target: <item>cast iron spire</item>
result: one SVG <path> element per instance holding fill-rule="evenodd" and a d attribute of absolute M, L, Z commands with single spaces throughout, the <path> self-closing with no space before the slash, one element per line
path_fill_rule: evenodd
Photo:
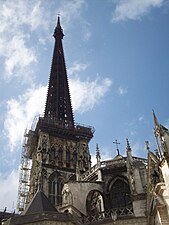
<path fill-rule="evenodd" d="M 69 89 L 67 74 L 65 62 L 63 49 L 62 42 L 63 36 L 64 36 L 62 28 L 60 24 L 60 18 L 58 17 L 57 25 L 54 32 L 55 43 L 52 62 L 50 76 L 49 80 L 47 97 L 44 116 L 49 118 L 54 119 L 61 125 L 65 127 L 74 127 L 74 121 L 72 109 L 70 96 Z"/>

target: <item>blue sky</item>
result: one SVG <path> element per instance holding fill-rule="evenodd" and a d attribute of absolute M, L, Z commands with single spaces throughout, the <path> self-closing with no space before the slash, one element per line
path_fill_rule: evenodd
<path fill-rule="evenodd" d="M 18 170 L 20 162 L 24 131 L 31 126 L 35 116 L 43 113 L 46 96 L 46 89 L 49 76 L 54 44 L 53 32 L 56 24 L 57 14 L 61 14 L 61 24 L 65 34 L 63 42 L 68 75 L 75 117 L 75 121 L 84 124 L 94 126 L 96 130 L 90 145 L 93 163 L 95 159 L 95 145 L 99 144 L 102 160 L 113 158 L 117 152 L 113 142 L 117 139 L 120 143 L 120 154 L 125 155 L 126 138 L 129 138 L 134 156 L 146 157 L 145 140 L 149 140 L 151 149 L 156 149 L 153 133 L 153 126 L 152 109 L 154 109 L 159 120 L 164 126 L 169 126 L 169 107 L 168 103 L 169 89 L 169 1 L 165 0 L 58 0 L 44 1 L 23 0 L 1 1 L 0 22 L 0 93 L 0 144 L 1 148 L 0 153 L 1 160 L 0 169 L 0 209 L 6 206 L 10 209 L 15 206 L 18 186 Z"/>

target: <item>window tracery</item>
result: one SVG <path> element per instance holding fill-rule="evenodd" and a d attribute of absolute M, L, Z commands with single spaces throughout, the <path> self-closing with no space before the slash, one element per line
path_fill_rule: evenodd
<path fill-rule="evenodd" d="M 129 185 L 126 180 L 121 178 L 116 178 L 110 185 L 110 202 L 111 208 L 121 208 L 125 207 L 132 206 L 132 204 L 130 196 L 130 190 Z"/>
<path fill-rule="evenodd" d="M 95 190 L 96 191 L 92 190 L 94 191 L 91 191 L 88 195 L 86 203 L 87 213 L 88 215 L 97 214 L 100 212 L 104 211 L 104 205 L 103 198 L 100 192 Z"/>
<path fill-rule="evenodd" d="M 49 178 L 49 199 L 53 205 L 58 205 L 62 203 L 62 191 L 64 183 L 63 179 L 60 175 L 59 173 L 55 172 L 51 174 Z"/>

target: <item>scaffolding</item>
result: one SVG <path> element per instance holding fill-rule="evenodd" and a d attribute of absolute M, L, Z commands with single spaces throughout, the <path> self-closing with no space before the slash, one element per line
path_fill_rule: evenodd
<path fill-rule="evenodd" d="M 19 182 L 18 192 L 17 207 L 18 212 L 22 213 L 24 210 L 27 203 L 27 196 L 29 191 L 30 181 L 30 175 L 31 165 L 32 163 L 28 153 L 29 153 L 30 149 L 29 150 L 30 146 L 28 144 L 29 133 L 25 129 L 24 137 L 24 141 L 22 149 L 21 163 L 20 167 Z"/>

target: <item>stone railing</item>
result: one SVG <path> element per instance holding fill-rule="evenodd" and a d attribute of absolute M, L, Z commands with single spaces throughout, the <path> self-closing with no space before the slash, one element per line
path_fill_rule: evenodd
<path fill-rule="evenodd" d="M 111 219 L 113 221 L 114 217 L 113 219 L 114 215 L 116 220 L 119 218 L 131 216 L 134 216 L 133 209 L 132 207 L 126 207 L 124 208 L 119 208 L 109 209 L 103 212 L 99 212 L 98 214 L 91 215 L 83 217 L 83 224 L 87 225 L 90 224 L 94 223 L 97 224 L 94 222 L 102 221 L 107 219 Z"/>
<path fill-rule="evenodd" d="M 126 158 L 122 159 L 115 161 L 117 160 L 112 160 L 102 161 L 101 160 L 100 165 L 98 165 L 96 164 L 84 173 L 79 176 L 79 180 L 81 181 L 85 181 L 87 180 L 94 175 L 95 172 L 100 168 L 104 168 L 112 166 L 116 167 L 120 167 L 121 165 L 126 163 L 126 159 L 124 159 Z"/>
<path fill-rule="evenodd" d="M 102 161 L 101 160 L 100 165 L 98 165 L 96 164 L 84 173 L 79 176 L 79 180 L 81 181 L 85 181 L 87 180 L 94 175 L 99 168 L 114 167 L 120 167 L 126 164 L 127 160 L 127 157 L 123 157 L 122 159 L 114 160 L 115 159 L 111 160 Z M 133 161 L 138 162 L 136 161 L 140 161 L 144 164 L 148 163 L 147 162 L 147 160 L 143 158 L 135 157 L 133 157 Z"/>
<path fill-rule="evenodd" d="M 137 162 L 135 161 L 139 161 L 140 163 L 140 161 L 145 165 L 147 165 L 147 159 L 142 158 L 138 157 L 132 157 L 133 159 L 133 161 Z"/>
<path fill-rule="evenodd" d="M 97 164 L 96 164 L 88 170 L 86 172 L 79 176 L 79 180 L 81 181 L 85 181 L 89 179 L 88 178 L 92 176 L 98 169 L 99 168 Z"/>

